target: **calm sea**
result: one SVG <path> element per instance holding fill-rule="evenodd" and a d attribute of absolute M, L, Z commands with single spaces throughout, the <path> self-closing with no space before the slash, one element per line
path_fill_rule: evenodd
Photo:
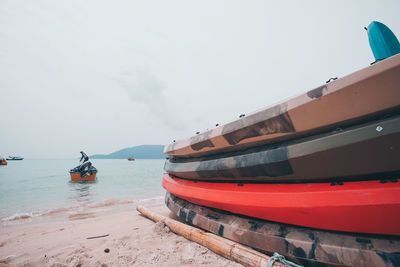
<path fill-rule="evenodd" d="M 39 159 L 25 159 L 21 161 L 8 161 L 8 166 L 0 166 L 0 220 L 9 220 L 22 215 L 28 216 L 34 214 L 41 214 L 55 209 L 94 204 L 109 201 L 137 200 L 155 197 L 162 197 L 165 191 L 161 186 L 161 181 L 163 170 L 164 160 L 140 160 L 132 161 L 112 159 L 91 159 L 92 164 L 98 169 L 97 181 L 93 183 L 71 183 L 68 170 L 78 165 L 78 159 Z"/>

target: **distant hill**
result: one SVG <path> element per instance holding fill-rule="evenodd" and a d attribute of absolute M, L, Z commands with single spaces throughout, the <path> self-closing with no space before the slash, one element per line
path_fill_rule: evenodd
<path fill-rule="evenodd" d="M 167 157 L 163 153 L 164 146 L 162 145 L 140 145 L 142 146 L 138 146 L 122 149 L 106 155 L 102 154 L 99 154 L 90 156 L 90 158 L 97 159 L 128 159 L 126 158 L 132 157 L 136 159 L 164 159 Z"/>

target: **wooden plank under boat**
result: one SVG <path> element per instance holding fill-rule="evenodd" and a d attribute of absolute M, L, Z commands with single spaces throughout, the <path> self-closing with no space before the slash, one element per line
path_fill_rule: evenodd
<path fill-rule="evenodd" d="M 400 259 L 400 237 L 394 237 L 325 231 L 272 222 L 234 214 L 220 210 L 197 205 L 177 197 L 167 192 L 165 199 L 166 205 L 174 214 L 187 223 L 234 241 L 271 254 L 277 252 L 289 258 L 295 258 L 303 261 L 302 264 L 313 263 L 317 262 L 328 265 L 361 266 L 386 266 L 391 267 L 398 266 Z"/>
<path fill-rule="evenodd" d="M 400 53 L 349 75 L 326 84 L 287 101 L 262 110 L 186 139 L 176 141 L 165 147 L 164 153 L 170 156 L 181 157 L 195 157 L 243 149 L 249 147 L 291 139 L 331 130 L 337 128 L 378 118 L 385 114 L 400 110 Z"/>
<path fill-rule="evenodd" d="M 378 180 L 331 183 L 274 184 L 224 183 L 194 181 L 175 178 L 164 173 L 162 182 L 162 186 L 169 192 L 192 203 L 266 220 L 295 225 L 328 230 L 375 234 L 394 235 L 400 235 L 399 223 L 400 219 L 400 184 L 397 179 L 386 180 L 382 181 Z"/>
<path fill-rule="evenodd" d="M 276 144 L 261 146 L 241 151 L 231 152 L 219 155 L 196 158 L 167 158 L 164 168 L 168 173 L 181 178 L 199 180 L 259 181 L 281 182 L 290 181 L 303 181 L 342 180 L 359 179 L 359 177 L 371 176 L 388 177 L 400 174 L 400 115 L 389 118 L 370 122 L 327 134 L 323 134 Z"/>

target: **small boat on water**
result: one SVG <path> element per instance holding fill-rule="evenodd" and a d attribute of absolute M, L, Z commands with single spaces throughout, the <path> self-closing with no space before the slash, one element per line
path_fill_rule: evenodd
<path fill-rule="evenodd" d="M 9 160 L 22 160 L 25 159 L 19 156 L 10 156 L 6 159 Z"/>
<path fill-rule="evenodd" d="M 7 162 L 5 158 L 0 158 L 0 165 L 7 165 Z"/>
<path fill-rule="evenodd" d="M 134 161 L 136 160 L 132 157 L 128 158 L 128 161 Z"/>
<path fill-rule="evenodd" d="M 95 181 L 98 170 L 95 168 L 89 160 L 89 158 L 82 150 L 81 152 L 82 156 L 79 162 L 84 161 L 80 165 L 74 168 L 69 171 L 71 177 L 71 181 L 75 182 L 82 181 Z"/>

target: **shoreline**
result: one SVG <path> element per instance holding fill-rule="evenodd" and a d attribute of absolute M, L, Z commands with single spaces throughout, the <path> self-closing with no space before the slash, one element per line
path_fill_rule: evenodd
<path fill-rule="evenodd" d="M 164 201 L 164 195 L 157 195 L 151 194 L 149 195 L 143 195 L 136 198 L 106 199 L 101 201 L 90 203 L 83 203 L 79 205 L 61 206 L 47 209 L 45 208 L 39 209 L 28 212 L 17 212 L 8 215 L 0 216 L 0 228 L 12 227 L 18 225 L 23 225 L 34 224 L 38 222 L 49 221 L 59 221 L 68 220 L 68 217 L 75 214 L 84 213 L 93 213 L 98 214 L 107 213 L 114 213 L 129 208 L 128 205 L 143 203 L 154 202 L 154 205 L 163 205 Z"/>
<path fill-rule="evenodd" d="M 130 266 L 243 266 L 239 264 L 226 259 L 199 245 L 173 233 L 162 223 L 155 223 L 139 214 L 136 210 L 138 204 L 145 206 L 153 211 L 172 218 L 176 218 L 164 204 L 164 198 L 157 197 L 144 201 L 118 201 L 93 204 L 88 207 L 82 205 L 73 210 L 65 209 L 54 213 L 32 218 L 30 222 L 26 221 L 11 225 L 0 227 L 0 266 Z"/>

